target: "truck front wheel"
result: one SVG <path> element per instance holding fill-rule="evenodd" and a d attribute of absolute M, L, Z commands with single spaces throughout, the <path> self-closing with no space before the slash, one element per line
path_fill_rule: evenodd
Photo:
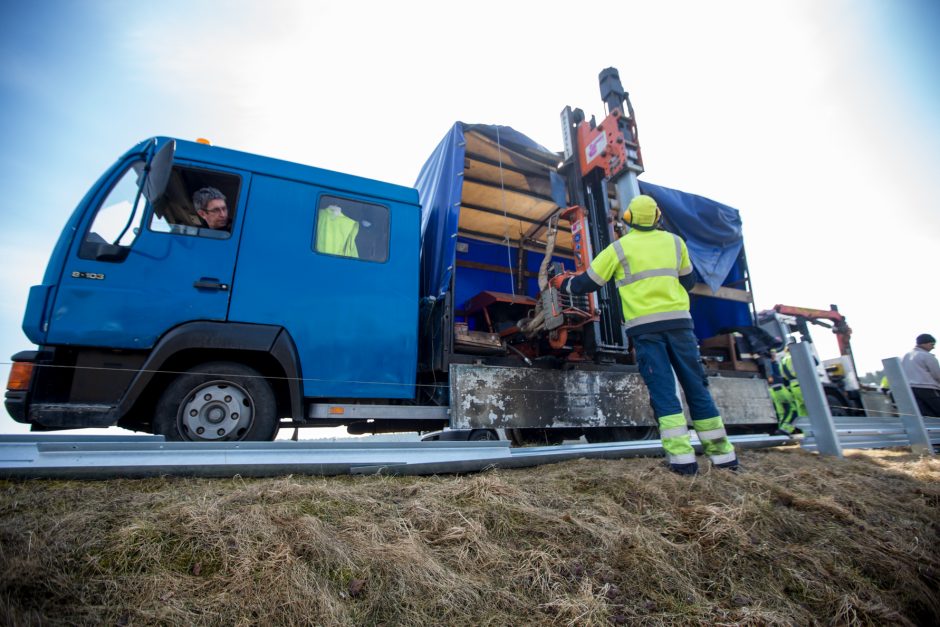
<path fill-rule="evenodd" d="M 160 434 L 173 441 L 265 441 L 274 439 L 278 426 L 275 397 L 270 385 L 256 370 L 236 362 L 209 362 L 197 366 L 178 376 L 166 389 L 158 402 L 153 423 L 155 433 Z"/>

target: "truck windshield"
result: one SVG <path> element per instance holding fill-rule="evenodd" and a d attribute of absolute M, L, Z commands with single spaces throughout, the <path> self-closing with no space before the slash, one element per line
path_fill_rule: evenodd
<path fill-rule="evenodd" d="M 130 229 L 121 237 L 120 241 L 115 241 L 121 232 L 133 212 L 135 202 L 144 202 L 143 197 L 138 198 L 137 172 L 143 168 L 144 162 L 135 162 L 124 174 L 118 182 L 111 190 L 97 212 L 85 241 L 102 242 L 126 247 L 131 245 L 137 233 L 137 228 Z"/>

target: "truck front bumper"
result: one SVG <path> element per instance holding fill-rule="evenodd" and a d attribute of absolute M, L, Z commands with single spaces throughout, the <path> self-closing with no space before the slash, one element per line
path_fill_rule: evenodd
<path fill-rule="evenodd" d="M 27 408 L 26 399 L 27 395 L 27 391 L 19 391 L 7 390 L 5 397 L 5 406 L 7 411 L 14 421 L 27 424 L 28 420 L 26 418 Z"/>
<path fill-rule="evenodd" d="M 13 383 L 14 376 L 11 376 L 11 380 L 7 383 L 18 388 L 16 389 L 7 389 L 5 396 L 5 406 L 10 416 L 16 421 L 22 423 L 28 423 L 27 415 L 28 413 L 28 396 L 33 383 L 31 376 L 26 389 L 22 389 L 22 386 Z M 15 354 L 11 357 L 11 361 L 15 363 L 20 362 L 36 363 L 39 351 L 22 351 Z"/>

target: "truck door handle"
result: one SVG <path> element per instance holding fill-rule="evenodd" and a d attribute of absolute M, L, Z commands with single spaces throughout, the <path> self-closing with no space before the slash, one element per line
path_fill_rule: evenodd
<path fill-rule="evenodd" d="M 220 283 L 218 279 L 203 277 L 194 282 L 193 286 L 198 289 L 204 289 L 226 291 L 229 289 L 229 284 Z"/>

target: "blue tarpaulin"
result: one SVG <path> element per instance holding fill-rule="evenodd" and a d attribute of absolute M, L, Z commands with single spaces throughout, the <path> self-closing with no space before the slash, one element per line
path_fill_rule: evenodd
<path fill-rule="evenodd" d="M 453 271 L 463 179 L 465 147 L 463 124 L 458 122 L 447 133 L 423 167 L 415 184 L 418 190 L 421 204 L 421 269 L 420 296 L 441 298 L 448 289 Z"/>
<path fill-rule="evenodd" d="M 702 281 L 714 291 L 721 287 L 736 261 L 743 246 L 742 225 L 739 212 L 731 207 L 703 197 L 641 181 L 639 185 L 642 193 L 653 196 L 662 211 L 668 230 L 677 233 L 686 241 L 692 262 Z"/>
<path fill-rule="evenodd" d="M 477 130 L 496 140 L 505 151 L 522 150 L 540 155 L 543 159 L 547 157 L 555 164 L 559 160 L 558 155 L 541 146 L 525 135 L 507 126 L 491 125 L 474 125 L 457 122 L 448 132 L 422 168 L 415 185 L 419 192 L 422 208 L 421 296 L 439 298 L 448 291 L 453 270 L 465 164 L 466 144 L 465 131 Z M 561 181 L 557 176 L 549 185 L 558 186 Z M 549 176 L 546 170 L 542 177 L 547 180 Z"/>

